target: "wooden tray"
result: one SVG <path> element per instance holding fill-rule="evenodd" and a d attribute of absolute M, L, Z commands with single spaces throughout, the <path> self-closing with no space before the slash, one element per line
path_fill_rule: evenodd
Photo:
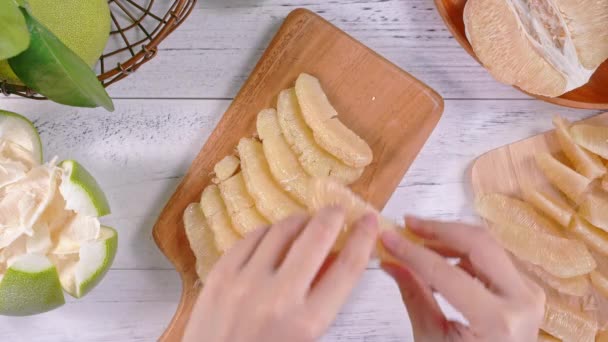
<path fill-rule="evenodd" d="M 587 84 L 571 91 L 558 97 L 552 98 L 528 93 L 517 87 L 516 88 L 531 96 L 535 97 L 544 101 L 567 107 L 591 109 L 608 109 L 608 59 L 595 72 Z M 455 39 L 473 58 L 479 62 L 473 49 L 466 36 L 463 15 L 464 8 L 467 0 L 434 0 L 439 13 L 448 28 L 452 33 Z"/>
<path fill-rule="evenodd" d="M 565 163 L 566 159 L 562 152 L 554 130 L 532 137 L 488 152 L 477 159 L 472 166 L 471 173 L 473 190 L 475 195 L 498 192 L 504 194 L 522 198 L 521 184 L 528 184 L 545 191 L 557 193 L 558 192 L 548 181 L 536 165 L 534 155 L 544 152 L 549 152 Z M 608 299 L 595 290 L 598 303 L 597 317 L 601 328 L 608 320 Z M 576 306 L 583 304 L 576 297 L 561 296 L 554 290 L 546 289 L 547 295 L 561 300 Z M 608 126 L 608 112 L 590 118 L 582 122 L 599 124 Z M 595 253 L 593 253 L 599 268 L 602 272 L 608 272 L 608 258 Z"/>
<path fill-rule="evenodd" d="M 232 153 L 240 138 L 254 134 L 256 114 L 262 109 L 276 106 L 276 97 L 280 91 L 293 86 L 298 75 L 302 72 L 310 73 L 320 79 L 329 97 L 341 115 L 341 119 L 371 145 L 374 153 L 374 161 L 366 170 L 362 178 L 353 185 L 354 190 L 379 208 L 383 208 L 437 123 L 443 110 L 443 100 L 437 93 L 315 14 L 299 8 L 289 15 L 261 59 L 199 154 L 181 183 L 162 212 L 153 230 L 154 239 L 161 250 L 175 266 L 183 280 L 183 294 L 176 314 L 161 340 L 166 341 L 180 341 L 200 287 L 196 286 L 195 261 L 183 229 L 182 214 L 187 205 L 198 200 L 203 189 L 210 181 L 210 175 L 215 163 L 225 156 Z"/>

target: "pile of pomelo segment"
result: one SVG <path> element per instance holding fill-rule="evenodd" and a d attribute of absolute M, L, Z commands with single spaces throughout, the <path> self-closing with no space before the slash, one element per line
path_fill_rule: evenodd
<path fill-rule="evenodd" d="M 541 189 L 529 184 L 521 184 L 522 195 L 520 199 L 497 193 L 483 194 L 476 199 L 476 208 L 479 214 L 488 221 L 488 228 L 499 242 L 514 256 L 523 271 L 544 288 L 547 297 L 544 320 L 541 327 L 543 331 L 563 341 L 592 342 L 599 341 L 599 334 L 608 334 L 608 310 L 605 303 L 608 295 L 608 126 L 584 124 L 572 124 L 563 118 L 557 116 L 554 120 L 557 139 L 565 158 L 558 158 L 548 153 L 535 154 L 534 158 L 538 169 L 552 186 Z"/>
<path fill-rule="evenodd" d="M 55 159 L 43 164 L 41 142 L 37 131 L 29 120 L 15 113 L 0 111 L 0 315 L 22 316 L 45 312 L 65 304 L 64 291 L 76 298 L 86 295 L 103 277 L 112 263 L 117 249 L 117 233 L 114 229 L 100 225 L 99 218 L 110 213 L 108 201 L 93 177 L 77 162 L 69 160 L 58 163 Z"/>
<path fill-rule="evenodd" d="M 319 80 L 309 74 L 300 74 L 294 88 L 283 90 L 278 96 L 276 108 L 264 109 L 257 115 L 257 137 L 243 137 L 236 147 L 237 155 L 228 155 L 214 166 L 214 182 L 204 189 L 200 203 L 192 203 L 184 213 L 185 229 L 192 249 L 197 259 L 197 273 L 203 281 L 220 255 L 232 248 L 236 242 L 255 229 L 274 223 L 291 215 L 316 210 L 331 204 L 340 204 L 347 207 L 347 224 L 369 211 L 376 210 L 359 198 L 346 187 L 359 179 L 373 158 L 373 152 L 365 141 L 340 121 L 338 113 L 327 98 Z M 394 228 L 393 224 L 383 221 L 383 227 Z"/>

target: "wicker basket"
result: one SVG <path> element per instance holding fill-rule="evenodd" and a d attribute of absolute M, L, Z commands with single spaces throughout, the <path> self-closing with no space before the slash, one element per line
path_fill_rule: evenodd
<path fill-rule="evenodd" d="M 97 65 L 98 77 L 105 88 L 135 72 L 139 67 L 156 56 L 159 44 L 180 25 L 190 14 L 197 0 L 108 0 L 111 12 L 112 28 L 107 46 Z M 7 96 L 13 94 L 34 99 L 46 99 L 27 87 L 11 84 L 3 80 L 0 84 L 0 91 Z"/>

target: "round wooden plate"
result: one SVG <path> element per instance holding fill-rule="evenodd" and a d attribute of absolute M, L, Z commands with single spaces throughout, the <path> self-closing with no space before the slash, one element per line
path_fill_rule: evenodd
<path fill-rule="evenodd" d="M 528 93 L 516 87 L 514 87 L 529 95 L 540 99 L 544 101 L 567 107 L 590 109 L 608 109 L 608 59 L 596 71 L 587 84 L 581 87 L 555 98 L 551 98 Z M 467 0 L 435 0 L 436 6 L 441 16 L 454 37 L 469 54 L 479 62 L 471 46 L 466 37 L 463 19 L 463 11 Z"/>

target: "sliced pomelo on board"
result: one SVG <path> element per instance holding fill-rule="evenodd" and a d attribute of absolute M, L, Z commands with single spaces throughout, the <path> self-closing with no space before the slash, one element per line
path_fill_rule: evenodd
<path fill-rule="evenodd" d="M 248 192 L 241 172 L 238 172 L 237 174 L 219 183 L 219 188 L 223 199 L 226 205 L 227 210 L 235 230 L 243 236 L 256 229 L 270 224 L 259 212 L 255 206 L 255 202 Z"/>
<path fill-rule="evenodd" d="M 0 110 L 0 139 L 7 140 L 15 143 L 32 152 L 34 158 L 38 163 L 42 163 L 42 146 L 40 137 L 37 130 L 34 126 L 33 123 L 23 116 L 12 112 Z"/>
<path fill-rule="evenodd" d="M 271 222 L 276 222 L 297 213 L 305 212 L 305 209 L 301 206 L 285 192 L 273 177 L 264 153 L 262 143 L 254 139 L 248 138 L 242 138 L 237 147 L 241 161 L 241 169 L 248 192 L 254 200 L 257 208 L 262 215 Z"/>
<path fill-rule="evenodd" d="M 110 207 L 107 199 L 94 177 L 81 165 L 75 161 L 71 160 L 66 160 L 59 165 L 64 171 L 61 184 L 59 188 L 61 193 L 66 201 L 66 208 L 74 211 L 80 214 L 92 217 L 101 217 L 110 214 Z"/>
<path fill-rule="evenodd" d="M 192 203 L 186 209 L 183 217 L 186 234 L 193 252 L 196 258 L 196 271 L 199 277 L 204 283 L 207 276 L 221 255 L 215 245 L 214 234 L 208 226 L 201 207 L 199 203 Z"/>
<path fill-rule="evenodd" d="M 608 159 L 608 127 L 602 126 L 597 126 L 586 124 L 576 124 L 571 129 L 571 134 L 574 141 L 579 145 L 605 159 Z"/>
<path fill-rule="evenodd" d="M 214 167 L 214 171 L 216 178 L 214 181 L 218 183 L 227 179 L 234 175 L 240 167 L 240 160 L 236 156 L 230 155 L 225 157 L 217 163 Z"/>
<path fill-rule="evenodd" d="M 53 198 L 58 176 L 57 168 L 51 165 L 44 165 L 30 170 L 23 178 L 16 182 L 6 186 L 0 189 L 0 227 L 4 227 L 0 232 L 0 249 L 7 246 L 23 234 L 33 235 L 33 226 L 43 213 Z"/>
<path fill-rule="evenodd" d="M 520 262 L 520 264 L 533 275 L 550 287 L 561 293 L 579 297 L 583 296 L 589 293 L 590 287 L 588 277 L 585 275 L 568 278 L 559 278 L 549 273 L 540 267 L 526 262 Z"/>
<path fill-rule="evenodd" d="M 608 233 L 605 231 L 594 226 L 585 220 L 585 219 L 575 215 L 573 220 L 569 226 L 569 229 L 575 237 L 582 241 L 591 249 L 608 257 Z"/>
<path fill-rule="evenodd" d="M 559 228 L 545 217 L 540 214 L 529 204 L 520 200 L 501 194 L 496 193 L 480 195 L 476 200 L 475 207 L 479 215 L 488 220 L 494 223 L 502 225 L 515 225 L 524 227 L 535 231 L 547 233 L 558 236 L 561 235 Z"/>
<path fill-rule="evenodd" d="M 579 204 L 582 196 L 585 192 L 592 181 L 568 167 L 556 159 L 549 153 L 544 153 L 536 155 L 536 160 L 537 164 L 547 179 L 570 199 L 577 204 Z"/>
<path fill-rule="evenodd" d="M 302 204 L 307 203 L 308 183 L 310 178 L 299 162 L 297 154 L 293 151 L 285 139 L 281 131 L 278 120 L 276 110 L 272 109 L 265 109 L 258 114 L 256 124 L 258 135 L 262 142 L 264 154 L 268 163 L 272 175 L 285 191 Z"/>
<path fill-rule="evenodd" d="M 545 306 L 545 313 L 543 323 L 540 325 L 542 330 L 564 341 L 589 342 L 595 341 L 595 336 L 598 330 L 598 325 L 597 321 L 585 313 L 555 300 L 548 299 Z"/>
<path fill-rule="evenodd" d="M 370 164 L 373 159 L 373 153 L 367 142 L 360 137 L 340 121 L 337 112 L 330 102 L 322 88 L 319 80 L 313 76 L 303 73 L 296 80 L 295 90 L 302 113 L 304 119 L 308 126 L 312 129 L 315 141 L 324 149 L 342 161 L 347 165 L 357 168 L 364 167 Z"/>
<path fill-rule="evenodd" d="M 595 226 L 604 230 L 604 231 L 608 231 L 608 194 L 605 192 L 598 189 L 594 189 L 584 196 L 584 199 L 580 205 L 577 213 Z"/>
<path fill-rule="evenodd" d="M 575 170 L 584 176 L 590 179 L 595 179 L 603 176 L 606 172 L 606 168 L 598 157 L 575 143 L 570 133 L 570 129 L 571 123 L 562 117 L 556 116 L 553 121 L 561 148 L 575 168 Z"/>
<path fill-rule="evenodd" d="M 592 272 L 591 271 L 590 276 L 591 282 L 594 288 L 603 295 L 603 296 L 608 297 L 608 278 L 605 276 L 600 272 L 596 270 Z"/>
<path fill-rule="evenodd" d="M 217 249 L 222 253 L 227 251 L 237 242 L 242 238 L 240 236 L 233 227 L 224 202 L 221 196 L 220 191 L 217 185 L 213 184 L 205 188 L 201 196 L 201 200 L 200 204 L 202 210 L 211 230 L 212 230 Z"/>
<path fill-rule="evenodd" d="M 305 124 L 294 88 L 283 91 L 279 94 L 277 104 L 277 113 L 279 122 L 284 138 L 298 156 L 300 163 L 307 173 L 313 177 L 331 177 L 345 184 L 350 184 L 357 180 L 363 173 L 364 168 L 355 168 L 348 166 L 338 159 L 320 147 L 315 140 L 311 129 Z"/>
<path fill-rule="evenodd" d="M 48 311 L 63 305 L 65 301 L 57 270 L 55 266 L 46 257 L 35 254 L 26 254 L 15 261 L 2 278 L 0 282 L 0 314 L 14 316 L 21 316 L 37 314 Z"/>
<path fill-rule="evenodd" d="M 58 268 L 61 274 L 61 283 L 65 291 L 75 298 L 81 298 L 94 288 L 100 282 L 111 266 L 117 251 L 118 239 L 117 233 L 113 228 L 102 226 L 99 238 L 97 240 L 84 243 L 80 248 L 77 261 L 68 258 L 66 263 L 59 262 Z"/>
<path fill-rule="evenodd" d="M 564 198 L 556 196 L 547 192 L 542 191 L 526 187 L 523 187 L 524 198 L 538 210 L 561 225 L 563 227 L 568 227 L 575 212 Z"/>

